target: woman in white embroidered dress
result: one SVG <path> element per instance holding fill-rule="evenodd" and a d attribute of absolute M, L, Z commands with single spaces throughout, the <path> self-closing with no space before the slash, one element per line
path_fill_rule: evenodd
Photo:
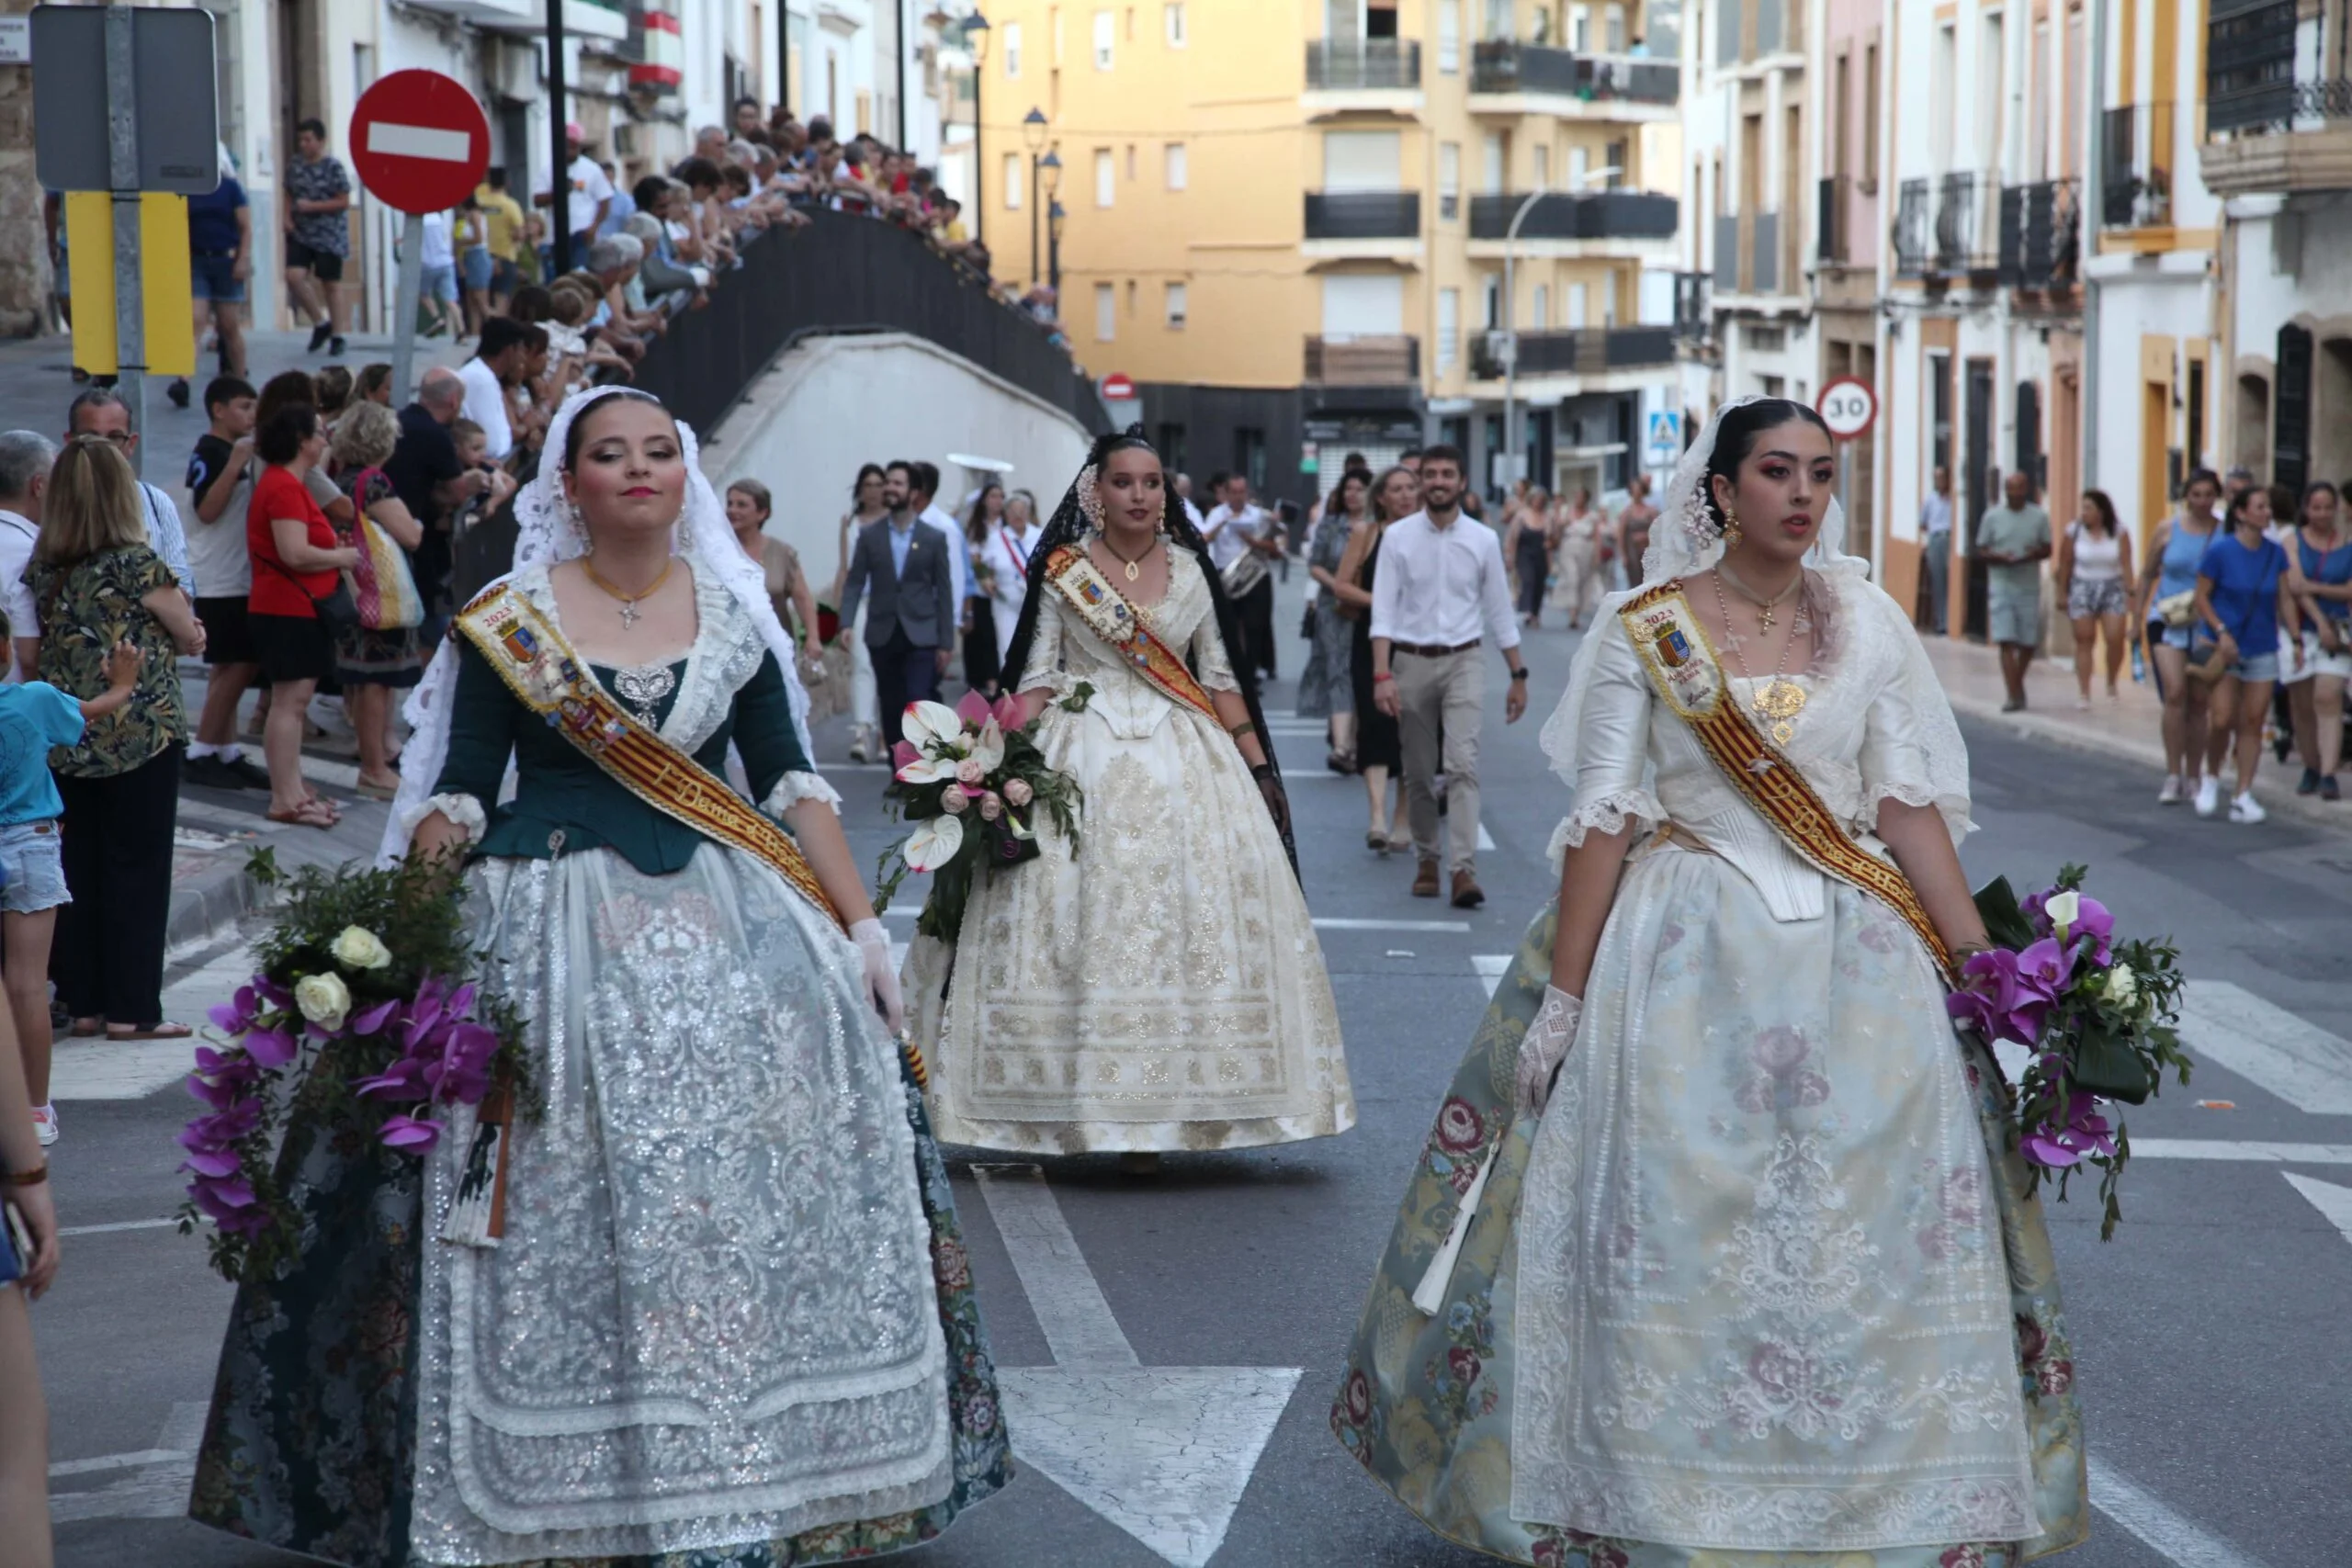
<path fill-rule="evenodd" d="M 1555 845 L 1565 855 L 1557 906 L 1541 912 L 1453 1085 L 1374 1283 L 1330 1419 L 1365 1468 L 1440 1533 L 1512 1561 L 1559 1568 L 1761 1568 L 1797 1561 L 1858 1568 L 2002 1568 L 2077 1542 L 2086 1529 L 2079 1419 L 2050 1244 L 2017 1155 L 1999 1070 L 1978 1041 L 1954 1033 L 1929 948 L 1893 909 L 1798 856 L 1658 697 L 1618 614 L 1627 594 L 1604 605 L 1544 743 L 1576 795 Z M 1970 824 L 1965 752 L 1945 701 L 1905 615 L 1841 550 L 1831 439 L 1812 410 L 1777 399 L 1732 404 L 1686 457 L 1645 565 L 1645 581 L 1679 583 L 1738 702 L 1852 835 L 1901 868 L 1946 945 L 1960 952 L 1985 942 L 1954 847 Z"/>
<path fill-rule="evenodd" d="M 1160 1152 L 1260 1145 L 1338 1134 L 1355 1121 L 1332 991 L 1289 852 L 1288 809 L 1251 682 L 1227 657 L 1238 623 L 1153 448 L 1133 434 L 1102 440 L 1031 554 L 1028 595 L 1003 673 L 1033 717 L 1048 763 L 1075 776 L 1085 794 L 1077 851 L 1041 822 L 1042 855 L 977 882 L 955 948 L 919 940 L 907 973 L 917 1041 L 937 1042 L 931 1091 L 933 1123 L 943 1142 L 1031 1152 L 1121 1151 L 1144 1168 Z M 1215 715 L 1169 696 L 1085 624 L 1047 580 L 1048 564 L 1064 546 L 1082 552 L 1208 692 Z"/>
<path fill-rule="evenodd" d="M 465 854 L 469 928 L 488 957 L 488 979 L 523 1013 L 537 1114 L 515 1119 L 504 1176 L 506 1227 L 494 1247 L 464 1246 L 443 1234 L 472 1132 L 467 1114 L 422 1162 L 338 1134 L 333 1105 L 306 1095 L 289 1127 L 279 1175 L 304 1220 L 304 1248 L 285 1269 L 239 1292 L 190 1511 L 218 1528 L 363 1568 L 561 1562 L 614 1568 L 688 1553 L 698 1568 L 763 1568 L 875 1555 L 927 1540 L 1005 1479 L 1003 1426 L 940 1158 L 882 1016 L 899 1012 L 889 951 L 809 752 L 791 643 L 695 460 L 692 435 L 646 395 L 606 388 L 569 399 L 549 431 L 547 463 L 525 501 L 516 570 L 499 584 L 554 626 L 590 680 L 717 780 L 733 742 L 764 812 L 786 824 L 842 926 L 763 858 L 708 838 L 639 797 L 524 705 L 463 630 L 442 649 L 411 713 L 418 724 L 387 853 Z"/>

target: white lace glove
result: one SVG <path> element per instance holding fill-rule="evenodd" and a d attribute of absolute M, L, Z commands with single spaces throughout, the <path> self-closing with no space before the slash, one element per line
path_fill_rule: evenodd
<path fill-rule="evenodd" d="M 891 944 L 881 919 L 872 918 L 852 924 L 847 933 L 860 950 L 870 996 L 894 1037 L 903 1030 L 904 1013 L 899 980 L 891 960 Z"/>
<path fill-rule="evenodd" d="M 1520 1043 L 1516 1078 L 1517 1100 L 1521 1110 L 1539 1113 L 1547 1100 L 1555 1076 L 1573 1043 L 1582 1010 L 1582 1000 L 1547 984 L 1544 1002 Z"/>

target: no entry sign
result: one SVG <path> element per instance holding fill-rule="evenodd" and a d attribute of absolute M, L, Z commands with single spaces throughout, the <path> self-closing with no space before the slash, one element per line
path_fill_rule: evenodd
<path fill-rule="evenodd" d="M 379 79 L 360 97 L 353 114 L 348 145 L 360 182 L 369 193 L 396 209 L 418 215 L 452 209 L 479 185 L 488 165 L 490 144 L 488 121 L 475 96 L 455 79 L 434 71 L 403 70 Z"/>

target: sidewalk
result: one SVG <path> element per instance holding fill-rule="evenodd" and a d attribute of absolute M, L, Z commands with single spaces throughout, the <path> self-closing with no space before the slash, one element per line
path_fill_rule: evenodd
<path fill-rule="evenodd" d="M 2012 714 L 2000 711 L 2006 696 L 1995 648 L 1928 636 L 1921 641 L 1954 710 L 1974 720 L 2007 726 L 2021 736 L 2142 765 L 2151 800 L 2163 781 L 2165 762 L 2160 728 L 2162 705 L 2153 682 L 2131 682 L 2128 668 L 2117 701 L 2106 698 L 2101 679 L 2094 677 L 2092 708 L 2079 711 L 2075 674 L 2069 659 L 2038 658 L 2027 676 L 2028 708 Z M 2274 818 L 2352 832 L 2352 804 L 2331 805 L 2293 794 L 2293 782 L 2301 771 L 2300 760 L 2282 764 L 2266 754 L 2254 793 Z"/>

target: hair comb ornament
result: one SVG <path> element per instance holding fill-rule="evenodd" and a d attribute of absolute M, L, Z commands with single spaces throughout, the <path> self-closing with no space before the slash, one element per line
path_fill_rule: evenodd
<path fill-rule="evenodd" d="M 1093 465 L 1088 465 L 1080 469 L 1075 483 L 1077 501 L 1080 513 L 1090 526 L 1100 532 L 1103 525 L 1103 510 L 1097 481 L 1098 470 Z"/>

